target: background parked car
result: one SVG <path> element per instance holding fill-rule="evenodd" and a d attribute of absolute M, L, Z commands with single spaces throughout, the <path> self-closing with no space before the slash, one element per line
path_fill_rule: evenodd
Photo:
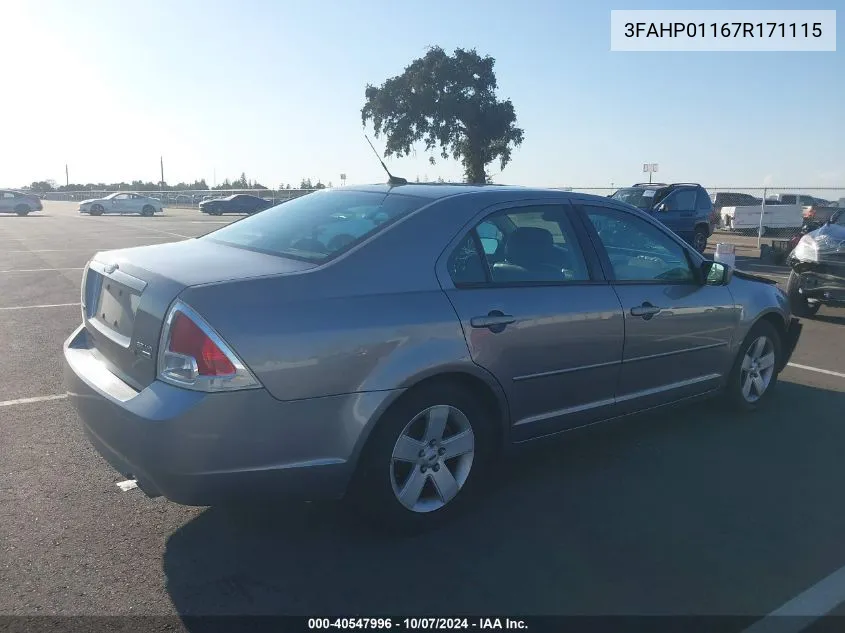
<path fill-rule="evenodd" d="M 80 202 L 79 213 L 86 213 L 90 215 L 115 214 L 139 214 L 145 216 L 152 216 L 163 211 L 163 203 L 159 200 L 133 192 L 116 192 L 101 198 L 91 199 Z"/>
<path fill-rule="evenodd" d="M 698 252 L 703 253 L 713 229 L 712 218 L 713 204 L 706 190 L 698 183 L 677 183 L 673 184 L 657 183 L 640 183 L 628 188 L 619 189 L 610 198 L 630 204 L 650 214 L 694 247 Z"/>
<path fill-rule="evenodd" d="M 762 203 L 761 199 L 749 194 L 730 192 L 715 192 L 711 197 L 713 208 L 711 216 L 711 227 L 720 226 L 722 221 L 721 214 L 722 207 L 731 207 L 757 205 Z"/>
<path fill-rule="evenodd" d="M 787 258 L 787 264 L 792 268 L 787 285 L 787 290 L 793 312 L 798 316 L 807 317 L 815 315 L 822 305 L 845 307 L 845 210 L 839 210 L 822 226 L 801 236 Z"/>
<path fill-rule="evenodd" d="M 15 213 L 20 216 L 24 216 L 33 211 L 40 211 L 43 209 L 41 200 L 38 195 L 11 190 L 0 190 L 0 212 L 5 213 Z"/>
<path fill-rule="evenodd" d="M 274 206 L 273 202 L 259 197 L 247 194 L 237 194 L 226 197 L 210 200 L 205 200 L 199 203 L 199 211 L 213 215 L 220 215 L 224 213 L 243 213 L 250 214 L 258 212 Z"/>

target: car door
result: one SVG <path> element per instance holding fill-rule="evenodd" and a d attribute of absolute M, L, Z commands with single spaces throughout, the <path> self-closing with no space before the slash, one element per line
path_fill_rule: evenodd
<path fill-rule="evenodd" d="M 655 217 L 668 228 L 687 241 L 691 240 L 693 235 L 696 217 L 696 189 L 691 187 L 679 187 L 666 196 L 656 207 Z"/>
<path fill-rule="evenodd" d="M 472 359 L 496 377 L 507 394 L 513 426 L 511 439 L 518 441 L 583 425 L 612 415 L 624 339 L 622 308 L 616 295 L 602 275 L 597 256 L 581 222 L 567 202 L 532 202 L 494 206 L 476 217 L 470 230 L 457 238 L 445 252 L 438 269 L 441 282 L 460 319 Z"/>
<path fill-rule="evenodd" d="M 126 213 L 130 211 L 129 198 L 130 194 L 123 193 L 115 196 L 111 201 L 111 205 L 106 205 L 106 211 L 114 213 Z"/>
<path fill-rule="evenodd" d="M 127 203 L 128 207 L 132 213 L 140 213 L 144 205 L 147 204 L 148 199 L 146 197 L 136 194 L 130 194 Z"/>
<path fill-rule="evenodd" d="M 620 413 L 628 413 L 709 392 L 722 384 L 731 367 L 730 344 L 740 317 L 741 306 L 736 306 L 728 288 L 723 285 L 710 285 L 701 280 L 700 258 L 678 239 L 647 219 L 625 209 L 598 204 L 584 204 L 578 206 L 586 220 L 585 225 L 599 249 L 599 257 L 624 310 L 625 341 L 617 395 Z"/>

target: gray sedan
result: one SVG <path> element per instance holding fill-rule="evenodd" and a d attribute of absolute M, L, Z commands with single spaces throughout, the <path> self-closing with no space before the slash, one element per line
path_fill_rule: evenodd
<path fill-rule="evenodd" d="M 95 448 L 121 473 L 136 480 L 143 491 L 189 505 L 221 504 L 251 496 L 309 500 L 348 497 L 387 525 L 409 528 L 428 526 L 465 506 L 501 455 L 524 443 L 599 422 L 723 393 L 739 409 L 754 410 L 768 397 L 793 350 L 801 329 L 777 285 L 705 259 L 664 227 L 634 207 L 605 198 L 557 191 L 495 186 L 407 185 L 340 188 L 309 194 L 192 240 L 98 253 L 85 268 L 82 287 L 82 324 L 63 345 L 68 393 Z"/>

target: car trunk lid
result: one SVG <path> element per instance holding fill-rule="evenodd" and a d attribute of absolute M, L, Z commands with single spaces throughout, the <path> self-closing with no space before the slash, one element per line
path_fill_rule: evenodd
<path fill-rule="evenodd" d="M 156 378 L 156 363 L 162 324 L 167 311 L 175 298 L 187 287 L 214 283 L 301 272 L 313 268 L 315 264 L 247 250 L 203 239 L 194 239 L 185 241 L 97 253 L 87 267 L 83 278 L 82 311 L 91 346 L 115 374 L 140 391 Z"/>

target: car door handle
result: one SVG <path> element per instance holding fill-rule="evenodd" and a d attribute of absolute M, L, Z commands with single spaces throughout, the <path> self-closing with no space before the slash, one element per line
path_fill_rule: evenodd
<path fill-rule="evenodd" d="M 474 317 L 470 319 L 470 323 L 473 328 L 488 328 L 494 331 L 502 331 L 506 326 L 515 322 L 516 318 L 511 315 L 507 315 L 499 311 L 494 310 L 487 315 Z"/>
<path fill-rule="evenodd" d="M 661 308 L 654 306 L 649 302 L 645 302 L 640 306 L 631 307 L 630 314 L 633 316 L 641 317 L 645 320 L 648 320 L 661 311 Z"/>

